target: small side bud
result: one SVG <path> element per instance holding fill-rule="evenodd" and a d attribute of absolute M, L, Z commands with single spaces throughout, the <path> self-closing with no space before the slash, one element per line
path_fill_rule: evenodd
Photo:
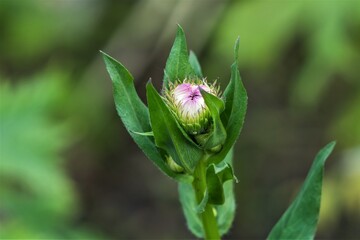
<path fill-rule="evenodd" d="M 166 161 L 171 170 L 175 172 L 180 173 L 184 172 L 184 168 L 179 165 L 173 160 L 171 156 L 166 156 Z"/>
<path fill-rule="evenodd" d="M 210 136 L 210 133 L 206 133 L 204 134 L 196 135 L 195 138 L 196 142 L 202 147 L 204 147 Z M 222 145 L 218 145 L 209 149 L 205 149 L 211 154 L 215 154 L 221 151 L 222 147 Z"/>
<path fill-rule="evenodd" d="M 216 208 L 212 207 L 212 210 L 215 217 L 217 217 L 217 212 Z"/>
<path fill-rule="evenodd" d="M 218 145 L 214 147 L 209 150 L 211 152 L 215 154 L 216 153 L 220 152 L 221 148 L 222 150 L 222 145 Z"/>

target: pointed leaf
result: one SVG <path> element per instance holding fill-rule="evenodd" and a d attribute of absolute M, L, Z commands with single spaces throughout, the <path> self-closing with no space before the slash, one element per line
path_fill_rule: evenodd
<path fill-rule="evenodd" d="M 209 196 L 209 192 L 206 190 L 204 194 L 204 196 L 202 200 L 198 206 L 196 208 L 196 212 L 199 214 L 204 212 L 205 210 L 205 208 L 208 203 Z"/>
<path fill-rule="evenodd" d="M 200 205 L 197 204 L 195 193 L 193 188 L 190 183 L 179 183 L 179 190 L 180 200 L 182 207 L 183 211 L 185 215 L 188 227 L 193 234 L 199 238 L 204 238 L 204 233 L 202 223 L 199 216 L 198 212 L 201 212 L 201 208 L 206 206 L 208 199 L 204 198 Z M 221 205 L 214 205 L 216 210 L 217 220 L 218 225 L 220 234 L 223 235 L 227 233 L 231 226 L 234 218 L 235 212 L 235 200 L 233 190 L 233 185 L 234 181 L 226 181 L 223 186 L 225 198 L 225 203 Z M 231 149 L 226 157 L 224 161 L 225 162 L 224 166 L 228 166 L 226 164 L 232 165 L 232 161 L 233 153 Z M 223 167 L 216 167 L 217 171 L 223 169 Z M 209 198 L 209 194 L 206 192 L 205 197 L 207 194 Z"/>
<path fill-rule="evenodd" d="M 189 62 L 189 58 L 186 41 L 184 32 L 180 25 L 178 27 L 177 34 L 168 58 L 166 64 L 164 76 L 164 80 L 163 84 L 164 88 L 168 87 L 169 82 L 174 82 L 178 80 L 182 80 L 190 76 L 194 76 L 195 73 Z"/>
<path fill-rule="evenodd" d="M 195 167 L 202 156 L 203 152 L 198 146 L 194 144 L 185 137 L 181 131 L 173 115 L 170 111 L 161 97 L 155 89 L 151 83 L 148 83 L 146 88 L 147 90 L 147 96 L 150 115 L 150 119 L 153 130 L 156 145 L 166 151 L 173 159 L 177 164 L 181 166 L 185 169 L 187 173 L 193 173 Z"/>
<path fill-rule="evenodd" d="M 228 164 L 226 164 L 222 167 L 219 167 L 214 164 L 211 164 L 207 169 L 206 177 L 207 185 L 207 190 L 209 195 L 208 199 L 208 203 L 211 204 L 220 205 L 224 203 L 225 199 L 225 197 L 223 187 L 223 183 L 224 183 L 229 180 L 233 180 L 235 179 L 233 173 L 232 167 Z"/>
<path fill-rule="evenodd" d="M 181 182 L 179 184 L 179 197 L 186 220 L 187 225 L 189 230 L 198 238 L 203 238 L 204 236 L 204 232 L 202 223 L 198 213 L 198 205 L 196 199 L 195 192 L 192 185 L 193 184 Z"/>
<path fill-rule="evenodd" d="M 228 163 L 222 162 L 217 165 L 213 164 L 207 167 L 206 176 L 206 181 L 207 187 L 203 198 L 201 202 L 197 208 L 197 212 L 199 213 L 203 212 L 207 204 L 222 205 L 225 200 L 225 196 L 223 186 L 224 183 L 229 180 L 237 180 L 233 172 L 232 166 Z"/>
<path fill-rule="evenodd" d="M 198 60 L 198 59 L 193 51 L 190 51 L 189 58 L 189 62 L 193 69 L 195 73 L 199 78 L 203 78 L 203 76 L 201 66 Z"/>
<path fill-rule="evenodd" d="M 238 65 L 238 61 L 239 49 L 240 38 L 239 35 L 235 42 L 234 49 L 234 55 L 235 61 Z"/>
<path fill-rule="evenodd" d="M 134 85 L 133 78 L 126 68 L 120 63 L 105 53 L 102 52 L 106 67 L 113 83 L 114 98 L 117 111 L 125 127 L 137 144 L 149 159 L 153 161 L 158 168 L 167 175 L 178 180 L 183 179 L 185 175 L 181 174 L 177 174 L 170 170 L 165 163 L 162 156 L 156 147 L 153 138 L 136 134 L 135 132 L 150 132 L 151 130 L 148 110 L 137 94 Z"/>
<path fill-rule="evenodd" d="M 221 117 L 222 122 L 226 129 L 227 137 L 222 149 L 218 154 L 214 155 L 210 158 L 210 162 L 218 163 L 223 159 L 235 143 L 240 133 L 243 126 L 247 107 L 247 94 L 240 77 L 240 75 L 237 64 L 237 52 L 235 52 L 235 61 L 231 67 L 231 77 L 230 82 L 226 89 L 224 93 L 225 103 L 225 110 L 222 112 Z M 239 39 L 235 43 L 235 51 L 239 50 L 238 49 Z"/>
<path fill-rule="evenodd" d="M 236 203 L 235 205 L 234 186 L 234 181 L 228 181 L 223 184 L 225 199 L 225 200 L 224 204 L 220 205 L 216 205 L 215 208 L 217 212 L 217 219 L 219 231 L 221 235 L 223 235 L 227 233 L 232 225 L 235 215 Z M 224 163 L 226 163 L 232 166 L 233 154 L 233 149 L 231 149 L 228 153 L 224 160 Z M 237 181 L 236 177 L 235 180 Z"/>
<path fill-rule="evenodd" d="M 207 150 L 209 150 L 215 147 L 223 145 L 226 139 L 227 134 L 225 129 L 222 123 L 220 118 L 220 114 L 224 109 L 224 102 L 220 99 L 212 94 L 208 93 L 200 88 L 200 91 L 204 99 L 205 103 L 209 109 L 210 110 L 213 122 L 213 130 L 203 147 Z"/>
<path fill-rule="evenodd" d="M 274 227 L 270 233 L 268 239 L 313 239 L 315 234 L 318 220 L 320 207 L 322 186 L 323 173 L 325 161 L 331 153 L 336 143 L 332 142 L 327 145 L 317 154 L 306 179 L 300 191 L 295 199 Z"/>

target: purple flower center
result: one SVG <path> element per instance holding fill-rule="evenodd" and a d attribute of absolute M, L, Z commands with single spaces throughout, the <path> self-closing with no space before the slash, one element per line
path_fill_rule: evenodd
<path fill-rule="evenodd" d="M 180 108 L 182 117 L 197 117 L 201 112 L 203 110 L 206 108 L 206 105 L 200 91 L 199 87 L 206 91 L 206 92 L 210 92 L 211 91 L 209 87 L 205 85 L 196 85 L 188 83 L 182 83 L 184 84 L 179 84 L 173 91 L 173 95 L 175 102 Z"/>

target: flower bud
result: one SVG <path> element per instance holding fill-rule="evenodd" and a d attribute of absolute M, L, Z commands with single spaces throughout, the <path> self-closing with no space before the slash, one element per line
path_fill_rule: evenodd
<path fill-rule="evenodd" d="M 166 156 L 166 162 L 171 170 L 175 172 L 180 173 L 184 172 L 184 168 L 179 165 L 173 160 L 171 156 Z"/>
<path fill-rule="evenodd" d="M 182 82 L 178 82 L 170 84 L 169 88 L 165 90 L 165 96 L 168 104 L 172 110 L 179 122 L 188 134 L 195 135 L 201 134 L 207 132 L 211 124 L 211 115 L 209 110 L 205 103 L 200 91 L 200 88 L 207 92 L 217 96 L 219 95 L 219 88 L 214 83 L 210 85 L 206 82 L 206 79 L 201 80 L 199 79 L 186 79 Z"/>

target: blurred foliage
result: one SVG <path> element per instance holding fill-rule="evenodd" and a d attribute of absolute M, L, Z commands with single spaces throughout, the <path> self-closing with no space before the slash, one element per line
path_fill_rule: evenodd
<path fill-rule="evenodd" d="M 2 122 L 2 156 L 5 161 L 2 161 L 2 166 L 1 170 L 11 177 L 16 177 L 19 172 L 25 183 L 30 184 L 34 182 L 35 191 L 41 193 L 41 191 L 50 191 L 45 188 L 53 179 L 56 181 L 53 188 L 60 188 L 54 192 L 60 192 L 60 196 L 63 191 L 64 181 L 58 177 L 58 167 L 53 163 L 59 161 L 58 157 L 54 158 L 58 152 L 66 146 L 68 140 L 65 135 L 65 125 L 55 125 L 49 118 L 49 113 L 57 111 L 54 107 L 60 103 L 59 101 L 64 89 L 61 85 L 61 81 L 57 80 L 55 81 L 49 80 L 49 76 L 44 75 L 40 80 L 18 86 L 14 89 L 8 82 L 1 84 L 2 90 L 1 112 Z M 53 204 L 61 204 L 54 209 L 61 208 L 68 203 L 63 204 L 62 201 L 49 201 Z M 51 172 L 54 172 L 54 178 Z M 50 161 L 47 159 L 55 159 Z M 16 146 L 16 151 L 13 150 Z"/>
<path fill-rule="evenodd" d="M 333 135 L 338 136 L 342 144 L 346 146 L 360 146 L 360 126 L 359 122 L 360 116 L 360 94 L 359 92 L 346 106 L 339 110 L 339 114 L 335 117 L 333 122 L 329 129 L 328 135 L 332 136 Z"/>
<path fill-rule="evenodd" d="M 53 71 L 36 76 L 24 83 L 15 87 L 8 81 L 0 83 L 1 100 L 0 105 L 0 118 L 1 122 L 0 129 L 1 136 L 0 141 L 1 148 L 0 177 L 1 200 L 0 205 L 0 214 L 1 238 L 72 238 L 90 236 L 85 232 L 69 228 L 67 220 L 76 214 L 77 204 L 76 195 L 71 181 L 64 170 L 64 160 L 60 153 L 71 144 L 69 129 L 68 123 L 58 113 L 62 106 L 67 90 L 63 74 Z"/>
<path fill-rule="evenodd" d="M 337 167 L 328 172 L 329 177 L 327 177 L 324 183 L 323 194 L 320 217 L 320 229 L 325 230 L 334 226 L 342 216 L 344 208 L 348 215 L 354 218 L 360 216 L 360 148 L 349 149 L 342 154 L 341 161 L 336 164 Z M 347 226 L 343 227 L 348 231 Z"/>
<path fill-rule="evenodd" d="M 102 9 L 102 5 L 97 6 L 95 1 L 56 1 L 52 2 L 44 1 L 23 1 L 1 0 L 0 17 L 1 21 L 0 26 L 2 38 L 0 49 L 3 58 L 7 60 L 7 64 L 17 62 L 16 64 L 25 64 L 32 65 L 34 60 L 38 61 L 43 59 L 50 51 L 54 51 L 60 49 L 64 49 L 82 44 L 83 38 L 90 36 L 91 30 L 91 25 L 95 24 L 98 18 L 99 13 Z M 7 51 L 7 49 L 16 49 L 16 51 Z M 81 18 L 77 17 L 81 14 Z"/>
<path fill-rule="evenodd" d="M 298 74 L 294 75 L 291 99 L 295 104 L 314 106 L 327 88 L 332 85 L 328 82 L 338 75 L 358 86 L 359 69 L 356 67 L 360 61 L 360 35 L 359 31 L 360 25 L 360 1 L 337 1 L 330 1 L 326 4 L 321 1 L 241 1 L 236 1 L 228 11 L 217 33 L 213 49 L 215 54 L 223 57 L 227 49 L 231 48 L 232 40 L 239 34 L 241 38 L 240 59 L 241 67 L 251 67 L 261 70 L 273 68 L 279 61 L 281 57 L 293 41 L 299 38 L 303 41 L 300 46 L 307 56 L 298 66 Z"/>

